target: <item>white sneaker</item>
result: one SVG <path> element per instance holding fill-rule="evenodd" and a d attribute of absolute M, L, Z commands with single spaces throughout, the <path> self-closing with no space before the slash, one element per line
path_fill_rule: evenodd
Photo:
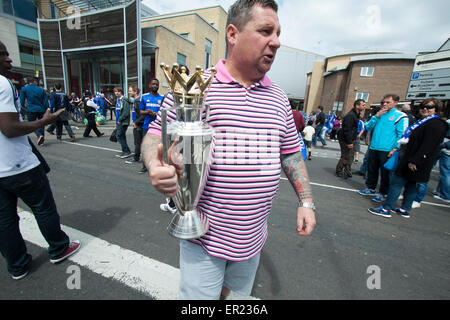
<path fill-rule="evenodd" d="M 445 199 L 441 197 L 438 195 L 434 195 L 433 198 L 438 199 L 447 203 L 450 203 L 450 200 Z"/>
<path fill-rule="evenodd" d="M 413 201 L 412 206 L 412 208 L 420 208 L 421 207 L 421 203 L 419 202 Z"/>
<path fill-rule="evenodd" d="M 177 212 L 177 208 L 176 207 L 174 208 L 170 207 L 169 202 L 171 200 L 167 200 L 167 202 L 162 204 L 160 204 L 160 209 L 165 212 L 169 212 L 173 214 Z"/>

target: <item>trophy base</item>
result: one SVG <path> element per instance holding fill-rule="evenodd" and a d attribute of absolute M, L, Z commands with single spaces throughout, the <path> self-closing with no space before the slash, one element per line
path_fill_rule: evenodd
<path fill-rule="evenodd" d="M 209 228 L 209 224 L 207 219 L 205 215 L 194 209 L 195 210 L 185 212 L 184 214 L 177 213 L 172 219 L 170 223 L 167 228 L 169 232 L 169 234 L 177 238 L 185 240 L 195 239 L 199 238 L 205 234 Z"/>

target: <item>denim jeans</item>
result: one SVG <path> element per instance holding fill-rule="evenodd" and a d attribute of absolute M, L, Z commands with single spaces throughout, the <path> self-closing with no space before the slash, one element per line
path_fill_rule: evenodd
<path fill-rule="evenodd" d="M 393 173 L 391 177 L 388 194 L 384 204 L 383 203 L 383 208 L 389 210 L 394 208 L 396 203 L 404 187 L 404 196 L 401 208 L 409 212 L 411 210 L 413 201 L 415 200 L 417 193 L 417 189 L 416 182 L 412 181 L 408 181 L 408 180 Z"/>
<path fill-rule="evenodd" d="M 324 139 L 321 135 L 321 130 L 322 132 L 323 125 L 319 126 L 318 125 L 315 129 L 315 134 L 313 136 L 313 141 L 312 139 L 313 146 L 316 146 L 317 140 L 318 137 L 322 144 L 322 145 L 326 145 L 326 141 Z"/>
<path fill-rule="evenodd" d="M 419 202 L 419 203 L 423 200 L 426 195 L 428 187 L 428 182 L 420 182 L 419 184 L 418 182 L 416 186 L 417 190 L 417 194 L 414 201 Z"/>
<path fill-rule="evenodd" d="M 128 126 L 129 125 L 122 125 L 118 124 L 117 126 L 117 130 L 116 135 L 117 139 L 121 146 L 122 152 L 126 153 L 130 153 L 131 152 L 128 146 L 126 138 L 126 133 Z"/>
<path fill-rule="evenodd" d="M 437 193 L 438 191 L 440 197 L 446 200 L 450 200 L 450 156 L 442 152 L 441 151 L 439 162 L 440 175 L 440 179 L 437 188 Z"/>
<path fill-rule="evenodd" d="M 367 171 L 368 164 L 368 160 L 369 150 L 367 150 L 364 157 L 363 162 L 360 168 L 360 170 L 359 170 L 361 174 L 366 175 Z"/>
<path fill-rule="evenodd" d="M 28 111 L 27 114 L 27 120 L 31 122 L 42 118 L 45 112 L 32 112 Z M 44 127 L 42 127 L 34 131 L 34 132 L 37 137 L 42 136 L 44 136 Z"/>
<path fill-rule="evenodd" d="M 63 124 L 70 137 L 74 136 L 73 132 L 67 120 L 66 121 L 62 121 L 58 120 L 55 122 L 56 128 L 56 134 L 58 138 L 61 138 L 62 134 L 62 130 Z"/>
<path fill-rule="evenodd" d="M 6 258 L 8 272 L 16 276 L 26 272 L 32 256 L 28 254 L 26 246 L 19 229 L 19 217 L 17 213 L 17 208 L 18 198 L 22 199 L 30 208 L 34 215 L 41 233 L 49 245 L 48 252 L 50 260 L 59 256 L 66 251 L 69 245 L 69 238 L 61 229 L 59 217 L 48 179 L 41 165 L 26 172 L 8 177 L 0 178 L 0 252 Z"/>

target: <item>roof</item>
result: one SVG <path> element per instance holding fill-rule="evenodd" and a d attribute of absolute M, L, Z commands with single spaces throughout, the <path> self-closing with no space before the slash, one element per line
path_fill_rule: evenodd
<path fill-rule="evenodd" d="M 404 53 L 398 50 L 390 50 L 370 49 L 364 49 L 362 50 L 351 50 L 343 52 L 339 54 L 331 55 L 333 56 L 327 56 L 327 60 L 328 59 L 336 57 L 354 55 L 362 55 L 381 54 L 400 54 Z"/>
<path fill-rule="evenodd" d="M 370 55 L 354 56 L 350 58 L 350 63 L 358 61 L 377 60 L 391 60 L 395 59 L 404 60 L 415 60 L 417 53 L 402 53 L 400 54 L 376 54 Z"/>
<path fill-rule="evenodd" d="M 336 72 L 340 71 L 345 70 L 347 69 L 347 65 L 345 66 L 339 66 L 332 69 L 327 72 L 324 72 L 323 75 L 325 77 L 335 72 Z"/>
<path fill-rule="evenodd" d="M 108 9 L 119 6 L 125 6 L 133 2 L 135 0 L 63 0 L 52 4 L 59 9 L 60 17 L 64 16 L 68 16 L 66 11 L 69 6 L 75 7 L 83 13 L 89 13 L 101 10 Z M 136 2 L 139 2 L 140 13 L 141 17 L 146 17 L 158 15 L 158 13 L 144 4 L 140 0 L 136 0 Z"/>

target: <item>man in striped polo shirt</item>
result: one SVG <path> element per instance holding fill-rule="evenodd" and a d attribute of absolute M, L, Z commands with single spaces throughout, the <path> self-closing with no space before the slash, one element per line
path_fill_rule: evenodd
<path fill-rule="evenodd" d="M 315 225 L 314 204 L 307 171 L 300 150 L 300 143 L 289 102 L 285 93 L 266 76 L 274 60 L 279 46 L 280 25 L 277 14 L 277 4 L 272 0 L 238 0 L 229 10 L 227 25 L 228 58 L 216 64 L 217 73 L 205 101 L 211 108 L 209 124 L 215 129 L 215 142 L 211 164 L 204 189 L 198 203 L 198 209 L 208 217 L 210 224 L 208 232 L 201 238 L 189 241 L 182 240 L 180 244 L 180 278 L 179 299 L 217 299 L 225 296 L 232 290 L 241 295 L 250 295 L 259 261 L 260 252 L 267 238 L 267 219 L 278 188 L 282 167 L 300 200 L 297 212 L 297 232 L 301 235 L 310 235 Z M 170 198 L 177 193 L 177 175 L 175 166 L 162 163 L 161 120 L 159 115 L 151 125 L 142 145 L 143 155 L 153 187 Z M 173 106 L 173 97 L 169 93 L 163 104 L 164 109 Z M 168 112 L 168 121 L 175 120 L 175 114 Z"/>

